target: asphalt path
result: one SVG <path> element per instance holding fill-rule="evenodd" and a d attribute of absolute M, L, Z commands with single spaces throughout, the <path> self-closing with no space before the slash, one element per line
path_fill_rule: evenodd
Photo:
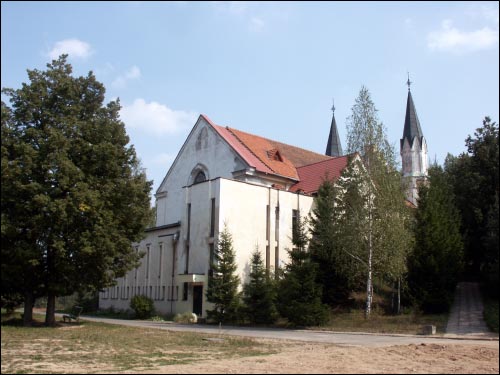
<path fill-rule="evenodd" d="M 453 344 L 479 344 L 498 348 L 498 335 L 493 335 L 489 337 L 454 336 L 454 337 L 414 335 L 357 333 L 304 330 L 224 326 L 216 326 L 201 324 L 180 324 L 165 322 L 111 319 L 98 317 L 81 316 L 81 320 L 137 327 L 158 329 L 182 332 L 193 332 L 207 334 L 214 338 L 223 338 L 224 335 L 268 339 L 290 340 L 307 342 L 326 343 L 343 346 L 379 347 L 396 345 L 423 344 L 438 344 L 442 345 Z"/>

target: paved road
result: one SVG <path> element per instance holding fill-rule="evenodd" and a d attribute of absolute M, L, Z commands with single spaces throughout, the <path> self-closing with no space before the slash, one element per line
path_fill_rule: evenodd
<path fill-rule="evenodd" d="M 342 333 L 319 331 L 260 328 L 224 327 L 220 329 L 216 326 L 202 325 L 187 325 L 145 321 L 110 319 L 81 316 L 83 320 L 104 322 L 108 323 L 138 327 L 161 329 L 175 331 L 204 333 L 218 337 L 222 335 L 242 336 L 246 337 L 259 338 L 291 340 L 325 343 L 330 343 L 345 346 L 384 346 L 418 344 L 434 344 L 469 343 L 482 344 L 494 347 L 498 347 L 498 335 L 495 339 L 487 338 L 475 339 L 469 338 L 465 339 L 457 337 L 451 338 L 440 336 L 392 335 L 371 334 L 357 333 Z"/>
<path fill-rule="evenodd" d="M 443 336 L 393 335 L 358 333 L 344 333 L 320 331 L 261 328 L 229 327 L 221 327 L 205 325 L 188 325 L 145 321 L 112 319 L 82 316 L 82 320 L 95 321 L 130 326 L 161 329 L 175 331 L 204 333 L 218 337 L 226 335 L 273 339 L 294 340 L 310 342 L 329 343 L 346 346 L 384 346 L 418 344 L 431 344 L 472 343 L 498 347 L 498 334 L 493 334 L 489 332 L 482 318 L 482 305 L 478 285 L 474 283 L 459 283 L 457 287 L 455 302 L 452 309 L 447 327 L 447 333 Z"/>

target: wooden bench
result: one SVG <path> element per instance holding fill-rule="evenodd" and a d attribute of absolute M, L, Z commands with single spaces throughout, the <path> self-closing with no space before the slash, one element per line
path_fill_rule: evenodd
<path fill-rule="evenodd" d="M 63 315 L 63 322 L 66 322 L 67 319 L 69 323 L 71 320 L 75 320 L 77 322 L 79 321 L 79 317 L 81 312 L 83 309 L 83 308 L 79 306 L 75 306 L 72 313 L 65 315 Z"/>

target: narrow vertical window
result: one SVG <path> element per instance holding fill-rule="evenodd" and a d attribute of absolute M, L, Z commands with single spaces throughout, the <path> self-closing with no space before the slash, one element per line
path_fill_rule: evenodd
<path fill-rule="evenodd" d="M 161 283 L 162 264 L 163 252 L 163 243 L 159 243 L 159 267 L 158 278 Z"/>
<path fill-rule="evenodd" d="M 183 284 L 183 298 L 182 298 L 185 302 L 188 298 L 188 284 L 189 283 L 185 282 Z"/>
<path fill-rule="evenodd" d="M 150 250 L 150 245 L 147 245 L 147 249 L 146 266 L 146 282 L 149 283 L 149 268 Z"/>
<path fill-rule="evenodd" d="M 138 271 L 138 267 L 136 267 L 135 270 L 135 280 L 137 280 Z M 139 248 L 137 245 L 135 248 L 136 254 L 139 252 Z"/>
<path fill-rule="evenodd" d="M 211 201 L 211 213 L 210 232 L 210 237 L 214 237 L 215 231 L 215 198 L 212 198 Z"/>
<path fill-rule="evenodd" d="M 297 239 L 298 221 L 298 210 L 292 210 L 292 240 L 295 242 Z"/>
<path fill-rule="evenodd" d="M 280 211 L 279 206 L 276 206 L 275 211 L 275 240 L 278 241 L 279 241 L 279 229 Z"/>
<path fill-rule="evenodd" d="M 191 204 L 188 204 L 187 221 L 187 238 L 185 248 L 186 257 L 185 258 L 185 268 L 184 273 L 187 274 L 189 269 L 189 261 L 190 241 L 190 235 L 191 215 Z"/>
<path fill-rule="evenodd" d="M 210 276 L 213 270 L 213 267 L 215 259 L 214 258 L 215 255 L 214 250 L 214 244 L 212 243 L 213 244 L 209 244 L 209 274 Z"/>
<path fill-rule="evenodd" d="M 269 245 L 270 237 L 270 207 L 268 204 L 266 207 L 266 243 L 267 241 L 266 250 L 266 269 L 269 270 L 270 268 L 270 243 Z"/>

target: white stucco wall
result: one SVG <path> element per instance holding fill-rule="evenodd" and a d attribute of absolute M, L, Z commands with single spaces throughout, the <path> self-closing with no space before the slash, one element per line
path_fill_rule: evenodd
<path fill-rule="evenodd" d="M 204 118 L 200 116 L 161 185 L 156 193 L 157 219 L 157 226 L 165 225 L 179 221 L 184 208 L 183 193 L 183 187 L 192 184 L 192 171 L 199 168 L 204 170 L 208 179 L 219 177 L 232 178 L 232 172 L 244 169 L 248 166 L 215 131 Z"/>
<path fill-rule="evenodd" d="M 117 287 L 108 288 L 100 294 L 100 308 L 108 308 L 112 306 L 116 309 L 129 310 L 130 300 L 134 294 L 145 294 L 155 300 L 155 307 L 159 314 L 179 313 L 193 310 L 193 285 L 203 286 L 203 317 L 210 306 L 205 298 L 210 255 L 210 244 L 216 245 L 217 234 L 226 224 L 232 236 L 239 276 L 243 283 L 247 281 L 252 252 L 258 247 L 266 264 L 266 246 L 270 246 L 267 262 L 272 269 L 276 266 L 276 259 L 283 264 L 289 261 L 286 249 L 292 248 L 292 210 L 299 210 L 302 216 L 309 215 L 313 201 L 312 197 L 229 179 L 217 179 L 183 187 L 179 201 L 178 216 L 182 225 L 148 232 L 146 238 L 136 245 L 140 251 L 146 252 L 138 269 L 130 271 L 125 277 L 117 280 Z M 210 237 L 212 199 L 215 198 L 215 237 Z M 187 300 L 183 300 L 183 283 L 190 279 Z M 269 241 L 267 237 L 267 205 L 269 205 Z M 179 241 L 173 241 L 173 235 L 179 231 Z M 189 221 L 189 259 L 187 255 L 188 232 Z M 276 223 L 276 209 L 279 205 L 279 219 Z M 170 290 L 173 286 L 174 297 L 171 301 Z M 188 220 L 188 205 L 191 206 L 190 220 Z M 185 266 L 188 259 L 188 274 L 185 274 Z M 173 264 L 174 248 L 176 256 Z M 149 259 L 146 253 L 149 246 Z M 172 270 L 175 277 L 172 281 Z"/>

